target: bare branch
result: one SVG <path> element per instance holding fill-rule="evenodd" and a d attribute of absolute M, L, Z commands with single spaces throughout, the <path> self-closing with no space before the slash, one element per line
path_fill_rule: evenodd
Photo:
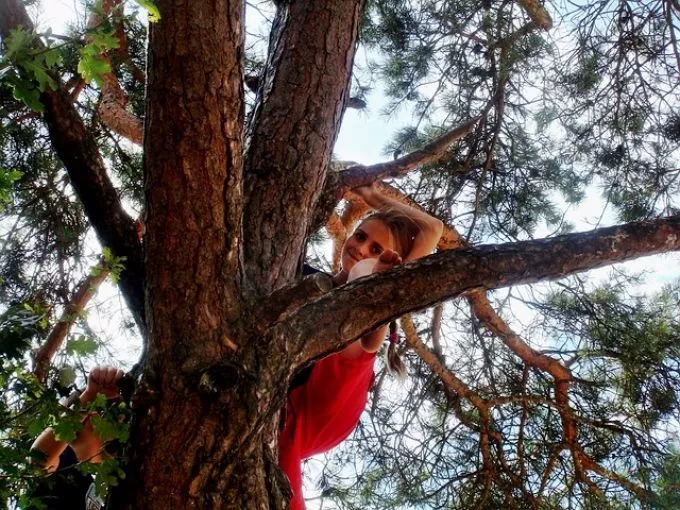
<path fill-rule="evenodd" d="M 468 387 L 462 380 L 457 377 L 441 362 L 440 358 L 425 345 L 416 333 L 414 325 L 410 316 L 404 316 L 401 321 L 401 325 L 405 335 L 408 344 L 442 381 L 447 388 L 451 393 L 468 400 L 479 409 L 484 409 L 488 410 L 489 406 L 485 399 Z"/>
<path fill-rule="evenodd" d="M 106 279 L 109 273 L 104 263 L 100 263 L 92 269 L 89 275 L 81 282 L 71 300 L 66 307 L 59 321 L 52 330 L 43 345 L 39 348 L 34 357 L 34 373 L 39 381 L 44 382 L 52 359 L 63 343 L 72 325 L 85 308 L 87 304 L 97 291 L 102 282 Z"/>
<path fill-rule="evenodd" d="M 418 310 L 468 291 L 483 288 L 490 289 L 554 278 L 643 256 L 680 249 L 680 216 L 666 218 L 623 225 L 546 239 L 462 249 L 435 254 L 383 273 L 372 275 L 336 289 L 303 308 L 284 323 L 294 331 L 303 348 L 299 363 L 316 358 L 345 344 L 376 326 L 410 311 Z M 324 317 L 324 324 L 319 324 L 318 317 Z"/>
<path fill-rule="evenodd" d="M 435 161 L 441 158 L 452 143 L 470 133 L 481 119 L 481 116 L 477 116 L 439 137 L 421 149 L 389 162 L 381 163 L 372 166 L 356 165 L 340 171 L 338 182 L 344 191 L 358 186 L 371 184 L 377 180 L 389 177 L 399 177 L 414 169 Z"/>
<path fill-rule="evenodd" d="M 126 96 L 122 89 L 119 81 L 113 72 L 106 74 L 103 78 L 103 83 L 102 94 L 98 109 L 102 121 L 113 131 L 126 138 L 133 143 L 140 145 L 143 143 L 143 125 L 140 119 L 127 110 L 128 101 Z"/>
<path fill-rule="evenodd" d="M 141 120 L 127 110 L 128 100 L 115 74 L 112 70 L 104 76 L 101 97 L 98 109 L 101 119 L 110 129 L 134 143 L 141 145 L 143 141 L 143 125 Z M 109 15 L 114 8 L 122 9 L 121 0 L 108 0 L 103 3 L 102 12 L 105 16 Z M 103 21 L 98 11 L 93 10 L 87 25 L 89 30 L 96 27 Z M 120 42 L 119 46 L 123 47 L 124 39 L 124 31 L 120 30 L 117 36 Z M 99 56 L 110 65 L 111 61 L 108 54 L 104 53 Z"/>
<path fill-rule="evenodd" d="M 484 115 L 475 117 L 436 139 L 421 149 L 393 161 L 367 166 L 356 164 L 337 171 L 329 171 L 325 186 L 317 204 L 312 224 L 314 230 L 325 224 L 337 204 L 347 193 L 351 188 L 370 184 L 388 177 L 399 177 L 414 169 L 442 158 L 449 146 L 454 142 L 472 131 Z M 494 103 L 495 96 L 484 109 L 485 114 Z M 337 163 L 332 165 L 337 167 Z"/>
<path fill-rule="evenodd" d="M 441 344 L 441 331 L 443 315 L 443 310 L 444 308 L 443 303 L 438 303 L 434 308 L 431 323 L 431 333 L 434 352 L 440 360 L 443 360 L 443 352 Z"/>
<path fill-rule="evenodd" d="M 557 360 L 537 351 L 531 347 L 517 334 L 507 324 L 492 307 L 483 291 L 476 290 L 468 294 L 468 299 L 476 316 L 482 321 L 487 328 L 495 334 L 517 355 L 528 365 L 547 372 L 557 381 L 570 381 L 572 377 L 571 372 Z"/>

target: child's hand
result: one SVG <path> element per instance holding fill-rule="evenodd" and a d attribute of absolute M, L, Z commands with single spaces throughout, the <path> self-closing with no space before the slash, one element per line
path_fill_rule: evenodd
<path fill-rule="evenodd" d="M 378 190 L 377 182 L 372 183 L 374 184 L 369 185 L 356 187 L 351 190 L 354 194 L 358 195 L 368 206 L 374 209 L 379 209 L 383 205 L 384 199 Z"/>
<path fill-rule="evenodd" d="M 374 265 L 373 269 L 373 273 L 390 269 L 398 265 L 402 264 L 402 259 L 400 255 L 395 251 L 388 249 L 383 251 L 380 255 L 376 264 Z"/>
<path fill-rule="evenodd" d="M 93 400 L 97 394 L 102 393 L 108 399 L 116 398 L 120 395 L 118 383 L 124 374 L 123 371 L 114 367 L 104 366 L 97 366 L 92 369 L 88 377 L 86 390 L 81 397 L 81 402 L 85 396 L 87 400 Z"/>

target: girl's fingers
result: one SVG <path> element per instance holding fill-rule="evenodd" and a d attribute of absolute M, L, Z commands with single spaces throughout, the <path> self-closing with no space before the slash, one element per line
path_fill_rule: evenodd
<path fill-rule="evenodd" d="M 118 380 L 122 375 L 122 371 L 114 367 L 107 367 L 106 380 L 106 386 L 115 386 Z"/>
<path fill-rule="evenodd" d="M 399 264 L 403 261 L 400 256 L 396 251 L 390 250 L 385 250 L 380 254 L 379 261 L 383 263 L 392 264 L 394 265 Z"/>
<path fill-rule="evenodd" d="M 93 383 L 103 387 L 110 386 L 114 386 L 120 378 L 124 375 L 122 370 L 108 366 L 97 366 L 91 370 L 89 378 Z"/>

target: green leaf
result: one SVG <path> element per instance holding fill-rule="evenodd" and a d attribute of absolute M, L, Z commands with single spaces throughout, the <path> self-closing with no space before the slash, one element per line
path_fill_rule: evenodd
<path fill-rule="evenodd" d="M 112 251 L 109 247 L 104 247 L 102 252 L 102 256 L 105 268 L 110 272 L 111 279 L 115 283 L 119 283 L 120 275 L 125 268 L 124 263 L 127 257 L 117 257 Z"/>
<path fill-rule="evenodd" d="M 15 170 L 10 171 L 0 168 L 0 213 L 8 205 L 12 203 L 12 190 L 15 182 L 19 180 L 23 176 L 22 172 Z"/>
<path fill-rule="evenodd" d="M 81 58 L 78 65 L 78 71 L 87 83 L 94 81 L 99 85 L 102 86 L 103 82 L 103 76 L 111 71 L 109 63 L 105 60 L 99 57 L 81 51 Z"/>
<path fill-rule="evenodd" d="M 161 17 L 160 12 L 158 8 L 152 0 L 136 0 L 137 3 L 148 12 L 150 22 L 153 23 L 160 21 Z"/>
<path fill-rule="evenodd" d="M 42 431 L 45 428 L 42 422 L 37 420 L 33 420 L 28 423 L 27 431 L 29 435 L 37 437 Z"/>
<path fill-rule="evenodd" d="M 34 38 L 34 34 L 22 28 L 18 28 L 10 31 L 10 34 L 5 41 L 5 55 L 10 60 L 15 60 L 19 57 L 27 53 Z"/>
<path fill-rule="evenodd" d="M 58 379 L 60 385 L 67 387 L 73 384 L 76 378 L 76 374 L 74 368 L 70 366 L 64 366 L 59 370 Z"/>
<path fill-rule="evenodd" d="M 70 355 L 74 354 L 78 354 L 83 356 L 95 353 L 98 347 L 97 341 L 89 337 L 83 336 L 78 336 L 80 337 L 73 338 L 69 340 L 66 346 L 66 352 Z"/>
<path fill-rule="evenodd" d="M 101 53 L 111 49 L 118 48 L 120 43 L 119 39 L 115 36 L 114 32 L 97 31 L 92 33 L 91 40 L 86 47 L 89 46 L 96 48 L 97 53 Z"/>
<path fill-rule="evenodd" d="M 107 397 L 102 393 L 98 393 L 94 399 L 90 403 L 88 407 L 93 410 L 98 410 L 105 409 L 108 401 Z"/>
<path fill-rule="evenodd" d="M 21 67 L 25 69 L 29 75 L 33 77 L 38 83 L 38 87 L 41 92 L 46 90 L 48 86 L 53 90 L 56 88 L 56 84 L 52 78 L 47 73 L 46 68 L 42 66 L 39 60 L 36 59 L 32 60 L 26 60 L 21 62 Z"/>
<path fill-rule="evenodd" d="M 110 419 L 97 415 L 93 415 L 91 419 L 94 430 L 99 438 L 100 437 L 102 441 L 119 440 L 123 442 L 127 441 L 129 437 L 129 428 L 128 424 L 119 422 L 117 419 Z"/>
<path fill-rule="evenodd" d="M 82 426 L 79 419 L 66 418 L 59 421 L 52 426 L 55 436 L 58 441 L 71 442 L 76 438 L 78 432 L 81 430 Z"/>
<path fill-rule="evenodd" d="M 17 80 L 16 82 L 12 84 L 13 90 L 13 97 L 18 100 L 21 101 L 32 110 L 38 112 L 44 112 L 44 106 L 40 101 L 40 91 L 26 83 L 27 82 Z"/>
<path fill-rule="evenodd" d="M 43 54 L 45 65 L 49 68 L 55 67 L 63 62 L 63 57 L 62 52 L 55 48 L 48 49 Z"/>

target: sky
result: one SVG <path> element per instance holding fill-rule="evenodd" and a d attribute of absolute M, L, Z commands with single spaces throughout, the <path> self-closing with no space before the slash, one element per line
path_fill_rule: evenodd
<path fill-rule="evenodd" d="M 368 94 L 366 110 L 347 110 L 334 152 L 337 159 L 353 161 L 364 164 L 371 164 L 391 159 L 382 152 L 384 147 L 400 126 L 406 125 L 411 119 L 408 113 L 404 112 L 389 118 L 381 113 L 387 101 L 380 90 L 376 89 Z M 89 309 L 89 320 L 98 333 L 105 337 L 115 336 L 118 340 L 108 351 L 100 354 L 102 359 L 117 359 L 124 366 L 129 366 L 136 360 L 139 350 L 135 337 L 117 325 L 112 327 L 111 318 L 122 305 L 121 298 L 110 283 L 100 290 L 97 302 Z M 640 291 L 654 291 L 678 277 L 677 267 L 680 256 L 674 253 L 655 257 L 648 257 L 622 264 L 617 267 L 633 272 L 648 271 L 648 275 Z M 42 6 L 35 9 L 40 29 L 51 27 L 56 34 L 75 16 L 85 16 L 78 0 L 43 0 Z M 602 201 L 599 188 L 593 187 L 582 204 L 569 210 L 568 218 L 576 227 L 576 231 L 593 229 L 602 215 Z M 531 322 L 533 315 L 528 308 L 517 305 L 509 321 L 514 327 Z M 605 281 L 609 278 L 610 268 L 603 268 L 590 273 L 590 281 Z M 602 224 L 613 224 L 615 219 L 605 213 Z M 313 495 L 313 488 L 308 486 L 308 494 Z M 356 59 L 360 60 L 366 56 L 359 54 Z M 523 293 L 521 288 L 512 292 Z M 500 296 L 508 291 L 499 291 Z"/>

